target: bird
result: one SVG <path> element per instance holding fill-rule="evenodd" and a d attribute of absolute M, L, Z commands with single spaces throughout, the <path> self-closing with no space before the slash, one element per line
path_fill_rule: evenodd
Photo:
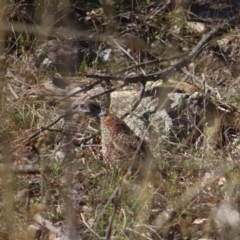
<path fill-rule="evenodd" d="M 126 123 L 115 114 L 111 113 L 106 109 L 101 107 L 97 104 L 93 102 L 89 101 L 84 101 L 86 102 L 81 102 L 75 111 L 81 112 L 95 119 L 99 123 L 99 127 L 101 134 L 101 141 L 103 160 L 106 164 L 117 167 L 127 168 L 127 172 L 131 175 L 137 174 L 137 176 L 144 177 L 152 167 L 152 163 L 154 158 L 146 141 L 142 139 L 135 135 L 133 131 L 128 127 Z"/>

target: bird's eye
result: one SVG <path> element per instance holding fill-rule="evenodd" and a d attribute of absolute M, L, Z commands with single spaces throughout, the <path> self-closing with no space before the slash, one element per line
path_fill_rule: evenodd
<path fill-rule="evenodd" d="M 83 104 L 78 105 L 81 107 L 79 108 L 84 108 L 86 106 Z"/>

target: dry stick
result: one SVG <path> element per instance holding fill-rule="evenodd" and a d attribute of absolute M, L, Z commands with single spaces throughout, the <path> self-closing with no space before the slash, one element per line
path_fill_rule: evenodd
<path fill-rule="evenodd" d="M 145 85 L 146 84 L 142 83 L 141 91 L 140 92 L 139 97 L 133 105 L 133 106 L 130 111 L 124 114 L 122 114 L 124 115 L 120 118 L 123 119 L 126 117 L 137 108 L 141 101 L 144 95 L 145 89 Z"/>
<path fill-rule="evenodd" d="M 226 109 L 226 113 L 227 111 L 234 112 L 239 110 L 235 107 L 225 103 L 220 100 L 222 100 L 220 95 L 217 89 L 210 86 L 205 82 L 198 77 L 189 72 L 185 67 L 181 69 L 185 74 L 201 84 L 204 84 L 204 86 L 206 89 L 211 91 L 211 92 L 216 94 L 216 99 L 214 99 L 215 103 L 219 105 L 221 105 L 221 107 Z M 208 96 L 212 97 L 210 95 Z M 211 99 L 213 98 L 209 98 Z"/>
<path fill-rule="evenodd" d="M 201 84 L 202 86 L 204 83 L 204 87 L 208 90 L 214 93 L 215 92 L 217 94 L 218 98 L 220 97 L 219 94 L 216 89 L 210 86 L 205 82 L 198 77 L 194 75 L 186 69 L 186 67 L 182 68 L 181 67 L 182 72 L 193 79 L 197 82 Z"/>
<path fill-rule="evenodd" d="M 73 202 L 71 197 L 73 185 L 73 179 L 74 163 L 73 148 L 72 144 L 68 144 L 66 149 L 65 150 L 65 155 L 63 163 L 64 173 L 65 182 L 64 185 L 65 190 L 64 199 L 66 206 L 66 221 L 67 229 L 69 230 L 68 235 L 71 240 L 73 240 L 77 239 L 77 225 L 76 227 L 77 222 L 77 218 L 76 213 L 74 209 Z M 72 132 L 66 132 L 64 135 L 64 142 L 68 143 L 72 141 L 73 137 L 74 137 Z M 70 115 L 68 112 L 70 110 L 66 108 L 65 111 L 65 115 L 72 119 L 73 115 L 70 111 Z M 69 125 L 70 129 L 72 127 L 74 123 L 71 123 L 71 120 Z M 66 105 L 66 107 L 70 105 L 69 101 Z M 79 240 L 82 237 L 78 237 Z"/>
<path fill-rule="evenodd" d="M 24 143 L 27 144 L 30 140 L 35 138 L 41 134 L 43 132 L 47 130 L 52 126 L 58 122 L 67 115 L 65 114 L 64 114 L 60 116 L 54 121 L 50 124 L 45 127 L 42 127 L 36 132 L 25 140 Z"/>
<path fill-rule="evenodd" d="M 134 64 L 138 64 L 136 60 L 135 62 L 135 59 L 122 47 L 115 41 L 114 40 L 115 45 L 117 45 L 122 52 L 127 56 L 134 62 L 136 63 Z M 144 76 L 146 75 L 145 71 L 141 68 L 140 69 L 141 71 Z"/>
<path fill-rule="evenodd" d="M 24 143 L 26 144 L 31 140 L 35 138 L 45 131 L 47 130 L 51 131 L 50 127 L 54 125 L 58 122 L 63 118 L 70 115 L 68 114 L 70 113 L 66 113 L 60 116 L 54 121 L 45 127 L 42 127 L 36 132 L 25 140 Z M 89 100 L 96 98 L 109 93 L 113 92 L 117 89 L 125 87 L 125 86 L 129 84 L 125 83 L 121 85 L 103 92 L 95 95 L 89 98 Z M 89 90 L 90 89 L 94 86 L 102 81 L 103 80 L 99 80 L 99 81 L 93 83 L 84 88 L 73 93 L 67 96 L 60 100 L 64 100 L 68 98 L 73 96 L 78 93 Z M 96 135 L 98 134 L 98 133 L 90 137 L 90 139 Z M 69 114 L 73 114 L 75 113 L 74 111 L 71 113 Z M 135 104 L 137 104 L 136 102 Z M 60 129 L 59 131 L 61 131 Z"/>
<path fill-rule="evenodd" d="M 152 240 L 152 238 L 148 237 L 145 235 L 137 231 L 132 229 L 132 228 L 127 227 L 125 230 L 129 231 L 130 233 L 134 233 L 134 234 L 139 236 L 141 240 L 142 239 Z M 154 232 L 159 238 L 158 239 L 162 240 L 160 239 L 164 239 L 162 238 L 157 234 Z M 136 236 L 135 239 L 137 239 Z"/>
<path fill-rule="evenodd" d="M 133 105 L 132 109 L 128 112 L 124 114 L 121 118 L 122 119 L 124 119 L 126 117 L 137 108 L 141 101 L 142 100 L 145 89 L 145 87 L 146 83 L 144 82 L 142 82 L 142 86 L 139 98 Z M 123 52 L 132 60 L 136 63 L 134 64 L 138 64 L 134 59 L 133 57 L 132 59 L 132 55 L 131 57 L 128 52 L 123 49 L 115 40 L 114 42 L 121 50 Z M 140 69 L 143 75 L 146 75 L 145 71 L 141 68 Z"/>
<path fill-rule="evenodd" d="M 235 17 L 231 19 L 227 23 L 221 24 L 205 35 L 198 43 L 187 56 L 181 59 L 177 62 L 169 67 L 159 72 L 154 73 L 146 75 L 140 75 L 132 77 L 128 77 L 114 76 L 94 74 L 86 74 L 85 76 L 89 78 L 97 78 L 107 80 L 122 80 L 126 83 L 134 83 L 146 81 L 156 81 L 160 78 L 169 74 L 173 71 L 176 71 L 181 72 L 181 68 L 182 68 L 188 64 L 191 60 L 205 48 L 207 44 L 214 36 L 219 30 L 224 30 L 232 21 L 236 19 L 236 17 Z M 168 80 L 164 79 L 164 83 Z"/>
<path fill-rule="evenodd" d="M 90 98 L 87 99 L 89 100 L 94 99 L 103 95 L 108 94 L 115 91 L 116 90 L 124 87 L 128 85 L 128 83 L 123 83 L 123 84 L 118 86 L 114 88 L 112 88 L 103 92 L 90 97 Z"/>
<path fill-rule="evenodd" d="M 106 236 L 106 240 L 110 239 L 111 237 L 113 222 L 116 215 L 118 205 L 121 197 L 122 187 L 123 182 L 121 182 L 119 186 L 115 189 L 114 193 L 107 203 L 105 205 L 101 212 L 98 216 L 96 220 L 95 226 L 97 226 L 97 224 L 100 218 L 103 214 L 104 210 L 110 203 L 112 199 L 116 196 L 117 196 L 115 200 L 114 211 L 111 218 L 110 222 L 107 229 Z M 119 86 L 114 89 L 111 89 L 104 92 L 91 97 L 90 99 L 109 93 L 115 90 L 116 89 L 123 87 L 127 85 L 125 82 L 124 84 L 123 84 Z M 139 98 L 135 104 L 134 105 L 135 108 L 132 111 L 136 108 L 141 101 L 142 98 L 145 90 L 145 84 L 143 84 Z M 137 154 L 140 150 L 140 148 L 143 143 L 143 138 L 138 148 L 133 159 L 137 158 Z M 126 116 L 122 116 L 122 118 L 127 116 L 129 113 L 126 114 Z M 126 180 L 127 173 L 124 177 Z M 94 229 L 95 231 L 97 230 L 95 229 Z"/>
<path fill-rule="evenodd" d="M 67 114 L 64 114 L 60 116 L 54 121 L 45 127 L 42 127 L 36 132 L 26 139 L 24 142 L 26 144 L 31 140 L 35 138 L 45 131 L 47 130 L 50 131 L 54 131 L 63 132 L 62 130 L 58 129 L 51 129 L 49 128 L 58 122 L 63 118 L 69 116 L 69 114 L 69 113 L 65 113 Z M 95 136 L 96 134 L 92 136 L 88 138 L 88 140 Z M 74 111 L 71 113 L 70 114 L 74 114 L 75 113 Z M 106 92 L 101 93 L 103 94 L 106 94 L 107 90 Z M 110 90 L 113 91 L 114 91 L 114 89 Z M 95 97 L 97 97 L 96 95 Z M 85 138 L 84 140 L 86 140 Z"/>
<path fill-rule="evenodd" d="M 64 233 L 62 229 L 53 225 L 53 223 L 47 220 L 39 214 L 35 214 L 33 217 L 34 220 L 39 224 L 47 229 L 51 232 L 56 234 L 58 237 L 58 239 L 63 240 L 72 240 L 66 235 L 68 234 Z"/>
<path fill-rule="evenodd" d="M 88 86 L 73 93 L 72 93 L 69 95 L 65 97 L 58 101 L 62 101 L 75 95 L 82 92 L 85 92 L 91 89 L 96 85 L 102 82 L 105 79 L 101 79 L 97 81 L 92 84 L 88 85 Z M 87 99 L 89 100 L 94 99 L 103 95 L 113 92 L 118 89 L 121 88 L 122 88 L 128 85 L 129 84 L 125 83 L 121 85 L 111 89 L 107 90 L 103 92 L 90 97 L 90 98 Z"/>
<path fill-rule="evenodd" d="M 52 126 L 58 122 L 63 118 L 69 115 L 69 113 L 66 113 L 60 116 L 54 121 L 50 124 L 45 127 L 42 127 L 36 132 L 24 141 L 25 144 L 29 142 L 30 140 L 35 138 L 41 134 L 43 132 L 50 129 L 51 125 Z M 89 91 L 87 90 L 92 89 L 92 87 L 102 82 L 102 79 L 98 81 L 91 84 L 86 87 L 71 94 L 67 96 L 60 100 L 60 101 L 65 100 L 68 98 L 73 96 L 79 93 L 85 91 Z M 116 90 L 124 87 L 128 85 L 128 83 L 123 83 L 123 84 L 114 88 L 107 90 L 103 92 L 90 97 L 91 98 L 87 98 L 90 100 L 101 96 L 115 91 Z M 75 113 L 74 111 L 70 114 L 74 114 Z"/>
<path fill-rule="evenodd" d="M 82 92 L 85 92 L 92 89 L 94 86 L 102 82 L 102 79 L 99 80 L 89 85 L 84 88 L 70 94 L 63 98 L 57 101 L 62 101 L 74 96 L 75 95 Z"/>
<path fill-rule="evenodd" d="M 6 168 L 2 171 L 0 175 L 1 187 L 1 218 L 4 223 L 8 238 L 10 240 L 16 239 L 17 233 L 16 229 L 13 225 L 13 220 L 16 213 L 15 214 L 14 207 L 14 200 L 13 196 L 14 196 L 13 192 L 14 180 L 13 176 L 14 176 L 11 170 L 11 162 L 12 164 L 11 158 L 10 145 L 10 141 L 6 140 L 7 132 L 7 130 L 1 130 L 0 143 L 1 141 L 1 162 L 5 163 Z M 1 7 L 1 3 L 0 1 L 0 5 Z"/>
<path fill-rule="evenodd" d="M 144 95 L 145 88 L 145 84 L 142 84 L 142 88 L 138 99 L 133 105 L 132 109 L 128 112 L 124 114 L 121 118 L 122 119 L 123 119 L 129 115 L 129 114 L 135 110 L 141 101 Z M 99 97 L 103 95 L 108 94 L 116 90 L 124 87 L 128 85 L 129 84 L 125 83 L 121 85 L 111 89 L 105 91 L 101 93 L 95 95 L 87 99 L 89 100 Z"/>
<path fill-rule="evenodd" d="M 159 78 L 165 74 L 170 73 L 171 70 L 174 70 L 174 67 L 172 66 L 165 69 L 160 72 L 155 73 L 146 75 L 140 75 L 132 77 L 113 76 L 109 75 L 91 74 L 86 74 L 85 76 L 89 78 L 98 78 L 104 80 L 122 81 L 124 81 L 126 84 L 150 81 L 155 81 L 159 80 Z"/>
<path fill-rule="evenodd" d="M 15 91 L 9 83 L 8 85 L 7 85 L 9 89 L 15 98 L 15 99 L 19 99 L 19 98 Z"/>
<path fill-rule="evenodd" d="M 117 76 L 117 74 L 121 74 L 126 72 L 134 68 L 139 68 L 145 65 L 149 65 L 148 66 L 156 63 L 160 63 L 172 60 L 178 59 L 184 57 L 188 55 L 188 53 L 181 53 L 183 54 L 178 54 L 178 55 L 167 58 L 157 59 L 144 62 L 139 63 L 128 67 L 115 73 Z"/>
<path fill-rule="evenodd" d="M 111 217 L 110 222 L 107 228 L 106 235 L 106 240 L 110 240 L 111 238 L 112 231 L 113 227 L 113 223 L 117 212 L 120 200 L 122 193 L 122 189 L 120 188 L 118 188 L 118 191 L 116 193 L 116 198 L 114 200 L 114 211 Z"/>
<path fill-rule="evenodd" d="M 121 180 L 119 184 L 116 188 L 114 192 L 108 200 L 107 202 L 104 206 L 100 213 L 96 216 L 96 220 L 94 224 L 93 231 L 96 232 L 97 225 L 100 219 L 103 215 L 108 205 L 109 206 L 114 200 L 115 197 L 118 202 L 120 200 L 122 191 L 122 187 L 123 181 Z M 96 237 L 92 238 L 95 239 L 95 238 Z"/>
<path fill-rule="evenodd" d="M 111 217 L 110 222 L 107 228 L 106 235 L 106 240 L 112 239 L 111 238 L 112 231 L 113 227 L 113 223 L 118 209 L 118 207 L 122 194 L 122 185 L 125 180 L 126 182 L 126 180 L 130 173 L 130 171 L 128 171 L 123 178 L 123 182 L 121 181 L 119 185 L 115 190 L 114 193 L 105 206 L 101 213 L 101 214 L 98 215 L 97 222 L 98 222 L 104 211 L 104 210 L 109 203 L 110 205 L 110 201 L 115 197 L 114 202 L 114 211 Z M 132 110 L 133 112 L 138 105 L 140 103 L 144 93 L 145 89 L 145 84 L 143 84 L 139 98 L 136 102 L 133 107 L 134 109 Z M 143 142 L 144 141 L 143 138 L 142 138 L 137 150 L 136 150 L 133 160 L 135 160 Z M 127 113 L 123 115 L 122 118 L 126 117 L 129 113 Z M 130 168 L 131 170 L 131 167 Z"/>
<path fill-rule="evenodd" d="M 13 173 L 18 174 L 41 174 L 44 170 L 45 169 L 41 169 L 39 166 L 29 165 L 17 165 L 15 166 L 10 166 L 10 169 Z M 7 168 L 9 168 L 6 164 L 2 163 L 0 165 L 0 172 L 2 172 L 6 171 Z"/>
<path fill-rule="evenodd" d="M 99 238 L 97 239 L 101 239 L 101 237 L 95 232 L 93 230 L 85 220 L 83 213 L 80 213 L 80 215 L 84 224 L 85 224 L 85 227 L 86 225 L 88 229 L 97 237 Z"/>
<path fill-rule="evenodd" d="M 90 140 L 100 134 L 100 131 L 97 131 L 97 132 L 88 137 L 82 139 L 79 144 L 80 145 L 85 141 L 86 142 Z"/>
<path fill-rule="evenodd" d="M 145 130 L 143 136 L 141 137 L 137 148 L 132 159 L 131 158 L 131 163 L 129 168 L 128 169 L 127 173 L 125 174 L 123 178 L 123 182 L 128 182 L 128 178 L 130 177 L 132 173 L 131 172 L 132 166 L 134 162 L 137 158 L 140 151 L 141 151 L 141 147 L 143 146 L 144 140 L 146 137 L 147 133 L 148 133 L 151 126 L 151 123 L 150 123 Z M 151 122 L 155 119 L 153 118 L 152 118 Z"/>
<path fill-rule="evenodd" d="M 96 220 L 95 226 L 97 226 L 97 224 L 104 212 L 104 211 L 106 208 L 112 201 L 114 198 L 114 211 L 111 218 L 110 222 L 107 229 L 106 236 L 106 240 L 109 240 L 111 237 L 113 222 L 116 215 L 117 210 L 119 202 L 121 198 L 122 194 L 122 186 L 124 183 L 125 181 L 126 183 L 128 178 L 131 174 L 131 167 L 133 166 L 130 166 L 127 172 L 121 180 L 121 181 L 118 186 L 115 190 L 111 197 L 105 205 L 101 212 L 98 216 Z M 148 132 L 146 131 L 138 146 L 138 147 L 132 160 L 132 164 L 134 160 L 136 160 L 138 154 L 143 143 L 145 135 Z M 148 128 L 147 129 L 148 131 Z"/>

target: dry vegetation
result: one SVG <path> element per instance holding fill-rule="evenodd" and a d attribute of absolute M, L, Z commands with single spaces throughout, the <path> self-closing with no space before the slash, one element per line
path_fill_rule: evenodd
<path fill-rule="evenodd" d="M 65 0 L 52 1 L 34 0 L 0 0 L 0 64 L 0 100 L 1 125 L 0 130 L 0 239 L 19 240 L 42 239 L 46 240 L 67 239 L 197 239 L 240 239 L 240 212 L 239 125 L 239 45 L 240 41 L 238 12 L 240 7 L 238 1 L 229 0 L 221 1 L 163 1 Z M 147 143 L 151 151 L 155 169 L 148 173 L 149 178 L 138 180 L 138 176 L 129 176 L 124 167 L 113 159 L 110 164 L 106 164 L 102 151 L 101 133 L 98 120 L 83 113 L 71 114 L 77 106 L 89 99 L 123 119 L 136 135 Z"/>

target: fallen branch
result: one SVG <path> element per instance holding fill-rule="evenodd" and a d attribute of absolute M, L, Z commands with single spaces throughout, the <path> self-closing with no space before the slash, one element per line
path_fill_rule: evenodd
<path fill-rule="evenodd" d="M 121 74 L 122 74 L 131 70 L 131 69 L 135 69 L 139 68 L 143 66 L 150 66 L 157 63 L 160 63 L 173 60 L 178 59 L 184 57 L 188 55 L 188 53 L 183 53 L 181 54 L 180 54 L 167 58 L 156 59 L 144 62 L 143 62 L 136 64 L 130 66 L 115 73 L 116 75 Z"/>
<path fill-rule="evenodd" d="M 124 114 L 121 118 L 122 119 L 124 119 L 126 117 L 136 109 L 140 103 L 144 95 L 145 89 L 145 84 L 142 84 L 141 90 L 139 96 L 139 97 L 133 105 L 130 111 Z"/>
<path fill-rule="evenodd" d="M 11 166 L 1 163 L 0 166 L 0 172 L 3 172 L 10 168 L 11 171 L 16 174 L 40 174 L 45 171 L 45 170 L 38 166 L 32 165 L 11 165 Z"/>
<path fill-rule="evenodd" d="M 114 201 L 114 210 L 107 228 L 106 233 L 105 239 L 108 240 L 112 239 L 111 238 L 112 233 L 113 229 L 113 226 L 114 220 L 116 216 L 122 194 L 122 188 L 119 188 L 117 192 L 116 193 Z"/>
<path fill-rule="evenodd" d="M 125 83 L 121 85 L 114 88 L 112 88 L 110 89 L 95 95 L 88 98 L 88 100 L 91 100 L 104 95 L 107 94 L 108 94 L 115 91 L 116 90 L 124 87 L 128 85 L 129 84 Z"/>
<path fill-rule="evenodd" d="M 204 85 L 205 90 L 207 90 L 213 93 L 215 93 L 218 99 L 221 99 L 221 97 L 216 88 L 214 88 L 210 86 L 203 80 L 196 76 L 191 73 L 185 68 L 185 67 L 181 69 L 183 73 L 184 73 L 188 76 L 190 77 L 198 83 L 202 85 Z"/>
<path fill-rule="evenodd" d="M 39 214 L 35 214 L 33 218 L 36 222 L 47 229 L 51 232 L 56 234 L 57 235 L 59 240 L 70 240 L 70 239 L 64 231 L 60 228 L 53 225 L 53 223 L 47 220 Z M 79 238 L 81 239 L 80 236 Z"/>
<path fill-rule="evenodd" d="M 167 82 L 168 77 L 171 73 L 175 71 L 182 72 L 182 70 L 181 69 L 189 64 L 195 56 L 201 52 L 218 32 L 223 31 L 224 33 L 229 26 L 229 25 L 237 19 L 237 17 L 233 17 L 228 21 L 224 23 L 220 24 L 204 36 L 192 50 L 187 56 L 181 59 L 174 64 L 167 68 L 159 72 L 154 73 L 146 75 L 139 75 L 131 77 L 113 76 L 108 75 L 92 74 L 86 74 L 85 76 L 89 78 L 96 78 L 104 80 L 121 80 L 128 84 L 130 83 L 134 83 L 152 81 L 156 81 L 162 78 L 164 82 Z"/>
<path fill-rule="evenodd" d="M 50 127 L 54 125 L 58 122 L 63 118 L 69 115 L 68 114 L 67 112 L 66 114 L 64 114 L 60 116 L 54 121 L 45 127 L 41 127 L 38 131 L 33 134 L 24 141 L 24 145 L 25 144 L 29 143 L 29 141 L 35 138 L 45 131 L 49 129 Z"/>
<path fill-rule="evenodd" d="M 101 80 L 103 79 L 99 80 L 79 90 L 77 90 L 77 91 L 70 94 L 66 96 L 59 100 L 59 101 L 63 101 L 69 98 L 74 96 L 79 93 L 84 92 L 85 92 L 92 89 L 95 85 L 99 84 L 103 81 Z"/>

